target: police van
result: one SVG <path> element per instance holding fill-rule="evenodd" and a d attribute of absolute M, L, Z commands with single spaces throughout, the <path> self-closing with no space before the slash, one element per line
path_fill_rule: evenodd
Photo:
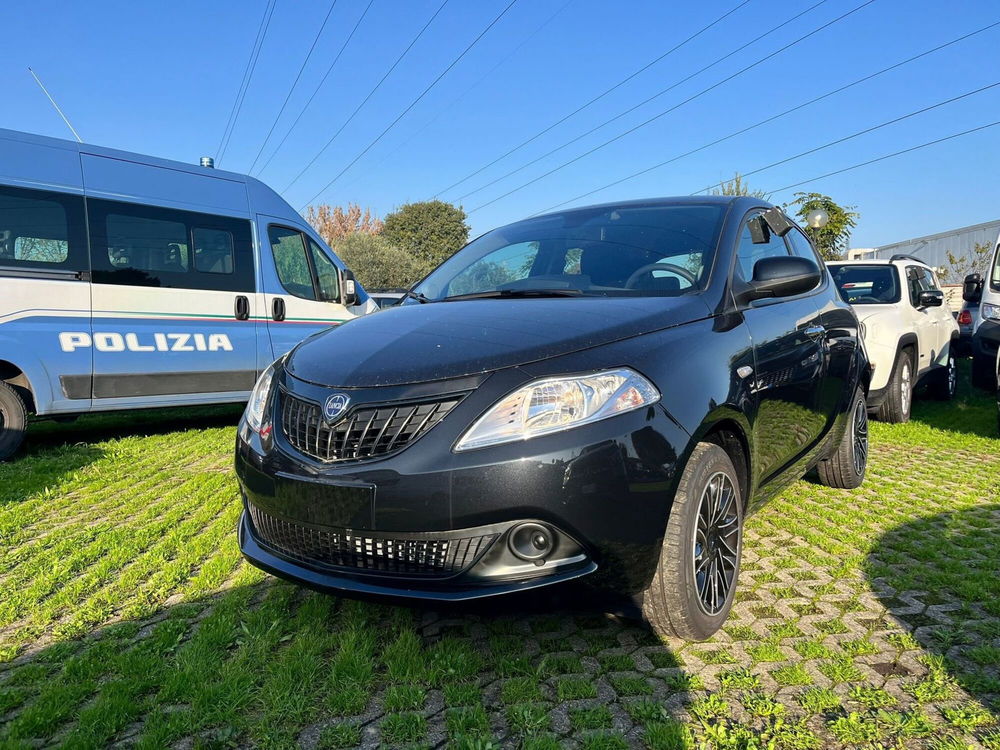
<path fill-rule="evenodd" d="M 245 402 L 260 372 L 304 337 L 378 308 L 341 261 L 294 209 L 263 183 L 250 177 L 211 168 L 209 159 L 197 166 L 68 141 L 0 129 L 0 461 L 14 453 L 23 439 L 27 415 L 57 416 L 123 409 Z"/>

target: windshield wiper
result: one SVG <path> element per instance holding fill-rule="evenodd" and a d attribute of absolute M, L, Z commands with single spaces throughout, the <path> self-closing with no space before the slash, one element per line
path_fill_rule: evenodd
<path fill-rule="evenodd" d="M 541 298 L 548 297 L 574 297 L 583 295 L 582 290 L 569 288 L 555 288 L 553 289 L 504 289 L 457 295 L 446 297 L 442 301 L 453 301 L 477 299 L 495 299 L 537 297 Z"/>
<path fill-rule="evenodd" d="M 424 294 L 410 290 L 406 290 L 403 296 L 407 298 L 411 298 L 416 300 L 422 304 L 427 303 L 434 302 Z"/>

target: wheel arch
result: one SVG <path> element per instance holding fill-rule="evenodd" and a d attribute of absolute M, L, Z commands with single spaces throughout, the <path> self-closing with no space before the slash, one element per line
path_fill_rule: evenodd
<path fill-rule="evenodd" d="M 35 412 L 35 394 L 28 376 L 25 371 L 13 362 L 5 359 L 0 359 L 0 380 L 13 388 L 23 400 L 29 412 Z"/>
<path fill-rule="evenodd" d="M 705 421 L 694 436 L 693 444 L 700 442 L 709 442 L 717 445 L 727 452 L 737 472 L 745 509 L 748 505 L 754 488 L 752 480 L 752 454 L 749 436 L 749 424 L 743 415 L 734 411 L 726 410 L 725 412 Z"/>

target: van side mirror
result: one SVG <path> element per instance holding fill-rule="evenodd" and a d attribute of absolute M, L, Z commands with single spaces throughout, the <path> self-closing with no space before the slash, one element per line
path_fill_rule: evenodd
<path fill-rule="evenodd" d="M 983 279 L 980 273 L 973 273 L 966 276 L 963 283 L 963 300 L 967 302 L 975 303 L 981 300 L 983 289 Z"/>
<path fill-rule="evenodd" d="M 353 273 L 350 269 L 345 269 L 342 274 L 342 298 L 344 306 L 352 306 L 357 304 L 358 300 L 355 277 Z"/>
<path fill-rule="evenodd" d="M 796 256 L 775 256 L 760 259 L 754 264 L 753 277 L 740 296 L 744 302 L 765 298 L 775 298 L 792 296 L 810 291 L 821 283 L 822 273 L 818 265 L 812 260 Z"/>
<path fill-rule="evenodd" d="M 922 308 L 935 307 L 941 306 L 944 301 L 944 293 L 940 290 L 924 290 L 919 293 L 918 298 L 918 307 Z"/>

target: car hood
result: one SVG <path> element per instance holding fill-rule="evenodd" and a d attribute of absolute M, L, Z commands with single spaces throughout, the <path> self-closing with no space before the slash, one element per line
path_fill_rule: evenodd
<path fill-rule="evenodd" d="M 400 385 L 480 374 L 593 347 L 710 316 L 710 309 L 699 296 L 670 297 L 519 299 L 494 299 L 402 305 L 355 319 L 303 341 L 286 361 L 285 370 L 295 377 L 319 385 L 344 388 Z"/>
<path fill-rule="evenodd" d="M 866 305 L 851 305 L 859 321 L 863 322 L 869 319 L 884 315 L 891 315 L 896 312 L 897 308 L 891 304 L 870 304 Z"/>

